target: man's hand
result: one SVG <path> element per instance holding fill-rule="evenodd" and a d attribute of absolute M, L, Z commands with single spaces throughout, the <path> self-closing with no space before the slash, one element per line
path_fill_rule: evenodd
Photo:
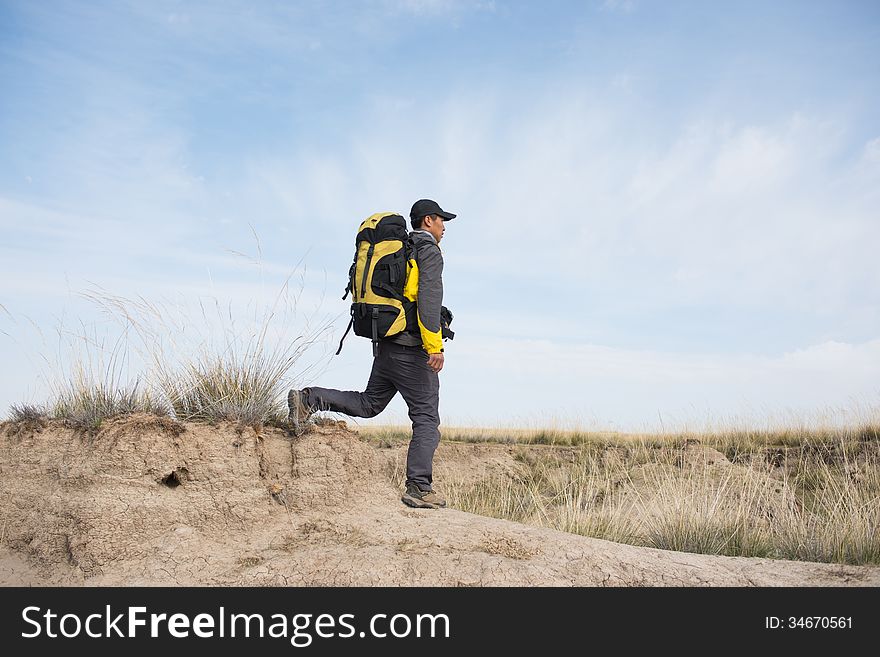
<path fill-rule="evenodd" d="M 428 361 L 428 365 L 435 373 L 439 373 L 442 369 L 444 364 L 444 355 L 442 352 L 440 353 L 429 354 Z"/>

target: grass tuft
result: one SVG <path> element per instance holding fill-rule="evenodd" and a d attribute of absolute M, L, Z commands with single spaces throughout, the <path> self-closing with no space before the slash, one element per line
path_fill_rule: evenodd
<path fill-rule="evenodd" d="M 98 431 L 105 420 L 135 413 L 145 413 L 161 416 L 169 415 L 168 407 L 155 400 L 149 395 L 140 391 L 136 384 L 132 389 L 108 387 L 98 384 L 78 386 L 74 385 L 60 391 L 52 403 L 50 413 L 52 419 L 60 420 L 64 425 L 74 429 L 89 432 Z"/>
<path fill-rule="evenodd" d="M 40 423 L 48 420 L 48 413 L 43 406 L 30 404 L 12 404 L 10 408 L 9 417 L 10 421 L 16 423 Z"/>

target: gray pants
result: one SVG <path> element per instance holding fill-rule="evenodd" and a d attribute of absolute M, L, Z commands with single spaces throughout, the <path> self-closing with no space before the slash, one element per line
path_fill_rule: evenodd
<path fill-rule="evenodd" d="M 423 490 L 431 490 L 433 455 L 440 441 L 439 394 L 439 376 L 427 366 L 427 353 L 420 347 L 409 347 L 386 341 L 380 341 L 365 392 L 345 391 L 316 387 L 309 387 L 306 402 L 315 409 L 339 412 L 356 417 L 374 417 L 387 407 L 392 398 L 399 391 L 408 405 L 410 418 L 412 422 L 412 436 L 407 455 L 406 485 L 416 484 Z"/>

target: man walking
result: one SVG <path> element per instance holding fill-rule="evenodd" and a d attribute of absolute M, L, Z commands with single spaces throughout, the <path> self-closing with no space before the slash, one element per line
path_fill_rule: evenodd
<path fill-rule="evenodd" d="M 407 455 L 406 483 L 402 501 L 410 506 L 422 508 L 438 508 L 446 505 L 445 499 L 432 488 L 432 466 L 434 453 L 439 443 L 439 374 L 444 364 L 441 316 L 443 293 L 442 275 L 443 259 L 439 245 L 445 231 L 445 222 L 455 218 L 455 214 L 446 212 L 433 200 L 421 199 L 412 206 L 410 217 L 418 276 L 418 287 L 416 299 L 418 326 L 379 341 L 366 390 L 361 392 L 312 387 L 289 391 L 288 400 L 291 421 L 298 423 L 304 421 L 315 411 L 324 410 L 339 412 L 356 417 L 374 417 L 385 409 L 396 393 L 400 392 L 407 404 L 412 425 L 412 435 Z"/>

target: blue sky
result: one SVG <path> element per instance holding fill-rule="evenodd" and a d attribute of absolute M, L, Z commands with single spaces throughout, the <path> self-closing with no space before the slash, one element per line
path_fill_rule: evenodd
<path fill-rule="evenodd" d="M 0 277 L 1 404 L 46 398 L 41 353 L 59 351 L 51 335 L 59 323 L 102 321 L 99 313 L 78 294 L 93 285 L 126 297 L 172 298 L 185 305 L 210 297 L 245 306 L 269 299 L 298 261 L 303 298 L 334 322 L 324 350 L 345 328 L 347 304 L 339 300 L 357 224 L 376 210 L 407 212 L 413 200 L 430 196 L 458 215 L 444 237 L 446 303 L 457 316 L 442 381 L 441 416 L 451 424 L 566 421 L 626 428 L 677 420 L 808 413 L 857 404 L 876 405 L 880 391 L 880 272 L 874 263 L 880 235 L 880 5 L 872 2 L 521 2 L 437 0 L 378 0 L 371 2 L 11 2 L 0 1 Z M 368 341 L 350 337 L 342 356 L 316 355 L 323 365 L 315 384 L 362 389 L 370 364 Z M 405 405 L 398 398 L 378 421 L 406 422 Z M 259 255 L 260 267 L 231 251 Z"/>

